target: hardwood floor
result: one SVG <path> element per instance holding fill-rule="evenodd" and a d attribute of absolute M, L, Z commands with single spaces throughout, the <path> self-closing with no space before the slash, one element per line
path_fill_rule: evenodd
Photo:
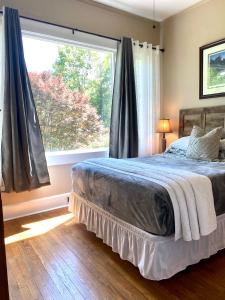
<path fill-rule="evenodd" d="M 76 224 L 65 208 L 53 211 L 6 222 L 5 227 L 6 245 L 10 299 L 17 300 L 24 299 L 28 300 L 39 299 L 76 299 L 133 299 L 137 300 L 148 299 L 210 299 L 214 300 L 225 299 L 225 250 L 207 260 L 202 261 L 198 265 L 192 266 L 168 280 L 157 282 L 144 279 L 139 273 L 138 269 L 128 262 L 120 259 L 118 254 L 113 253 L 110 247 L 106 246 L 94 234 L 87 231 L 84 225 Z"/>

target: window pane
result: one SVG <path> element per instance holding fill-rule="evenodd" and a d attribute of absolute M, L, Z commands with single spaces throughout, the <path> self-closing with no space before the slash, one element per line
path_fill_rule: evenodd
<path fill-rule="evenodd" d="M 109 143 L 109 131 L 111 111 L 113 72 L 113 52 L 95 49 L 85 48 L 72 44 L 65 44 L 28 35 L 24 35 L 23 38 L 25 57 L 42 133 L 44 145 L 46 151 L 56 151 L 108 147 Z"/>

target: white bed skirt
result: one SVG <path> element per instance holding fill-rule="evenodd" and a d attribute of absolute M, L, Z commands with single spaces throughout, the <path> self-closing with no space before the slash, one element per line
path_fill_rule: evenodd
<path fill-rule="evenodd" d="M 166 237 L 155 236 L 144 231 L 132 225 L 127 223 L 107 212 L 90 202 L 80 197 L 72 192 L 70 199 L 70 204 L 69 209 L 75 216 L 77 222 L 85 224 L 88 230 L 95 233 L 97 237 L 101 238 L 103 242 L 110 246 L 114 252 L 118 253 L 122 259 L 129 261 L 138 268 L 142 276 L 148 279 L 155 280 L 159 280 L 166 279 L 183 270 L 188 266 L 197 263 L 202 259 L 209 257 L 225 247 L 225 213 L 217 218 L 217 229 L 208 236 L 204 237 L 197 241 L 193 241 L 187 242 L 183 240 L 174 241 L 174 236 Z"/>

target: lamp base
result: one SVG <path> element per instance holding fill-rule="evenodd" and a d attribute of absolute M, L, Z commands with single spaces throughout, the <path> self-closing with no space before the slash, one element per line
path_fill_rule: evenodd
<path fill-rule="evenodd" d="M 166 148 L 166 139 L 164 136 L 161 140 L 161 148 L 162 152 L 165 152 Z"/>

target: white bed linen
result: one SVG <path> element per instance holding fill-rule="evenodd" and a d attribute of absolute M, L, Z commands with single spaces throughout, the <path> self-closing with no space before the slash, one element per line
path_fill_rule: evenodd
<path fill-rule="evenodd" d="M 137 266 L 142 276 L 148 279 L 155 280 L 159 280 L 166 279 L 183 270 L 188 266 L 199 262 L 202 258 L 207 258 L 225 247 L 225 214 L 221 215 L 217 217 L 217 229 L 208 236 L 203 236 L 200 240 L 187 242 L 181 239 L 175 241 L 174 236 L 166 237 L 155 236 L 121 220 L 88 201 L 80 197 L 72 192 L 70 199 L 70 204 L 69 209 L 75 215 L 77 222 L 85 224 L 88 230 L 94 232 L 96 236 L 102 239 L 104 243 L 110 246 L 114 252 L 118 253 L 122 259 L 130 261 L 133 265 Z"/>

